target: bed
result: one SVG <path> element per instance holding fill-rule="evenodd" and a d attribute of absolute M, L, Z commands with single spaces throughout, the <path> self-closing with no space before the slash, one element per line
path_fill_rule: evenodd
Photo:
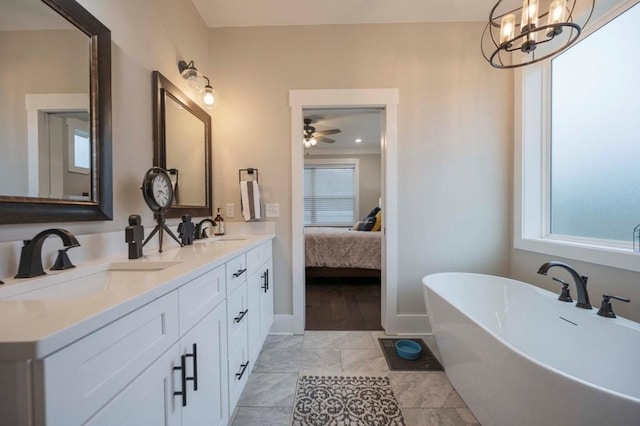
<path fill-rule="evenodd" d="M 349 228 L 307 227 L 305 231 L 305 263 L 307 277 L 325 276 L 338 277 L 351 277 L 356 276 L 379 277 L 381 268 L 381 232 L 354 231 Z"/>

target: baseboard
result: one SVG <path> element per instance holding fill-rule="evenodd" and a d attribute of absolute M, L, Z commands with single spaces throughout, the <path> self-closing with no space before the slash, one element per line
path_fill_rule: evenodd
<path fill-rule="evenodd" d="M 275 314 L 273 324 L 270 330 L 269 334 L 276 335 L 292 335 L 294 330 L 293 323 L 293 315 L 289 314 Z"/>
<path fill-rule="evenodd" d="M 432 332 L 428 317 L 426 314 L 414 315 L 401 314 L 394 317 L 392 322 L 387 322 L 386 333 L 392 335 L 416 335 L 431 334 Z"/>

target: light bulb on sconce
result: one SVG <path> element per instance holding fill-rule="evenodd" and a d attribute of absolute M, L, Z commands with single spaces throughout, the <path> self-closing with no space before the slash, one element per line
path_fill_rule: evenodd
<path fill-rule="evenodd" d="M 186 61 L 180 60 L 178 66 L 181 76 L 187 81 L 190 88 L 196 93 L 197 93 L 201 101 L 207 109 L 211 109 L 215 107 L 217 94 L 211 85 L 209 78 L 200 73 L 196 68 L 193 60 L 187 63 Z"/>
<path fill-rule="evenodd" d="M 206 86 L 202 89 L 201 94 L 202 99 L 203 103 L 207 109 L 213 109 L 215 105 L 217 94 L 211 85 L 209 79 L 205 76 L 202 77 L 207 80 Z"/>
<path fill-rule="evenodd" d="M 190 88 L 195 91 L 199 91 L 203 86 L 200 78 L 199 77 L 200 74 L 195 66 L 194 61 L 187 62 L 182 60 L 178 62 L 178 67 L 182 77 L 186 80 Z"/>

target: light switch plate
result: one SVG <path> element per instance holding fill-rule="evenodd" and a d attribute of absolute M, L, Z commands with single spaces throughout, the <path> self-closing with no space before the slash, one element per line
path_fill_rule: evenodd
<path fill-rule="evenodd" d="M 279 217 L 279 204 L 277 203 L 267 203 L 266 206 L 266 217 L 275 218 Z"/>
<path fill-rule="evenodd" d="M 231 218 L 233 218 L 235 215 L 235 204 L 231 203 L 227 203 L 226 206 L 226 217 Z"/>

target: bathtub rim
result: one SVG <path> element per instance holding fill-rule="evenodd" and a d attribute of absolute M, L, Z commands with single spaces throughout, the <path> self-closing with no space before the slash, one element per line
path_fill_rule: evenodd
<path fill-rule="evenodd" d="M 475 325 L 479 327 L 516 354 L 530 362 L 544 369 L 581 384 L 616 397 L 622 398 L 638 404 L 640 404 L 640 398 L 609 389 L 603 387 L 580 378 L 573 376 L 547 364 L 543 363 L 522 351 L 481 323 L 454 305 L 444 296 L 429 285 L 427 281 L 430 277 L 455 276 L 466 276 L 487 277 L 496 278 L 514 283 L 517 285 L 529 286 L 542 295 L 546 297 L 550 296 L 557 297 L 555 293 L 529 283 L 513 279 L 495 275 L 465 272 L 442 272 L 429 274 L 423 277 L 422 282 L 424 287 L 437 295 L 460 313 Z M 640 324 L 622 317 L 615 318 L 600 318 L 604 321 L 615 321 L 616 325 L 632 329 L 640 332 Z M 429 321 L 437 343 L 437 336 L 435 336 L 434 324 L 431 324 L 431 319 L 430 312 L 427 312 L 427 317 Z M 585 310 L 581 315 L 589 314 L 597 316 L 595 310 Z M 429 299 L 425 293 L 427 308 L 429 310 Z"/>

